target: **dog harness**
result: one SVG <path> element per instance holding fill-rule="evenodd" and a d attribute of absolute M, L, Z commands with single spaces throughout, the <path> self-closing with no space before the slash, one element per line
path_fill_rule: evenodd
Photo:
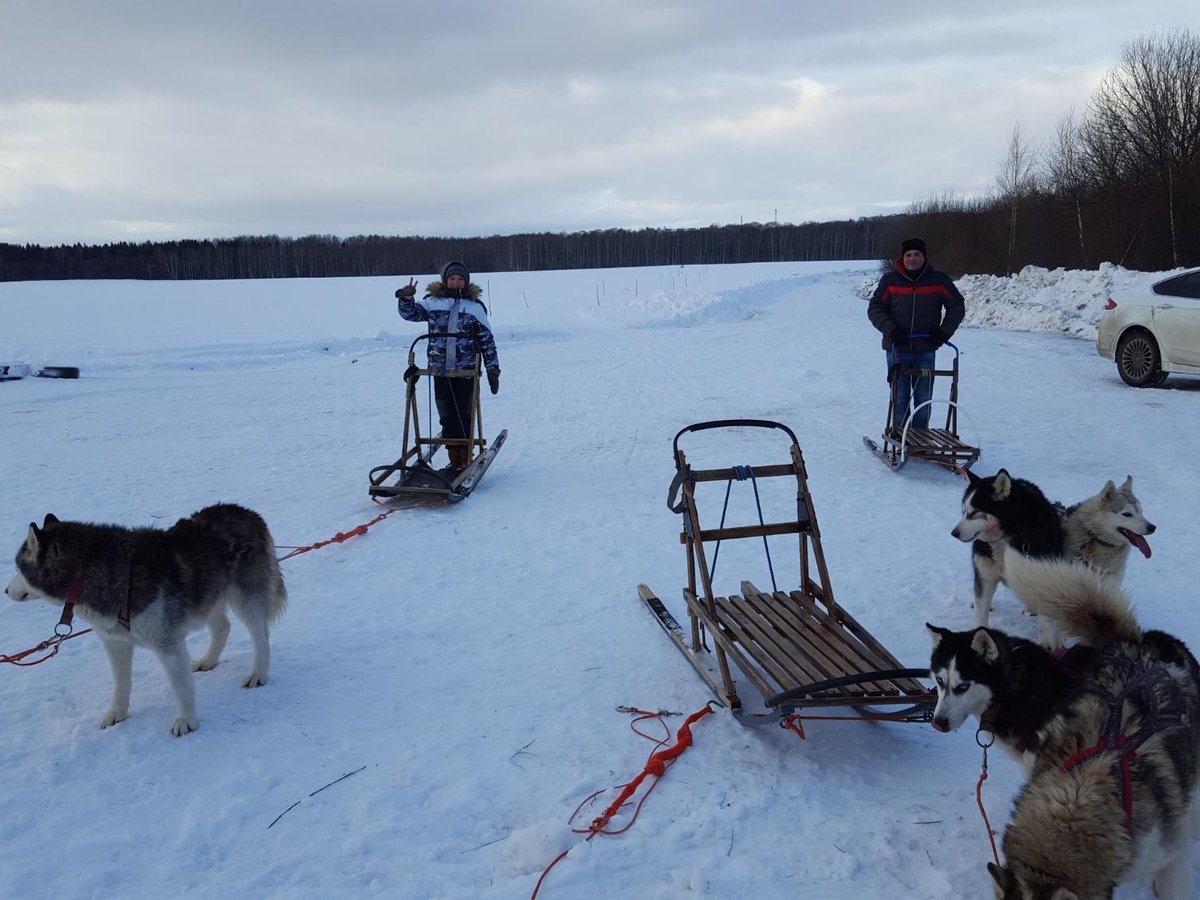
<path fill-rule="evenodd" d="M 1109 769 L 1120 784 L 1120 799 L 1125 814 L 1124 825 L 1127 832 L 1132 830 L 1133 788 L 1130 764 L 1140 746 L 1156 733 L 1183 724 L 1182 714 L 1163 716 L 1157 714 L 1158 701 L 1152 687 L 1170 676 L 1166 669 L 1159 665 L 1145 670 L 1133 678 L 1115 695 L 1101 688 L 1092 688 L 1087 691 L 1108 700 L 1110 709 L 1109 718 L 1097 744 L 1073 754 L 1061 766 L 1062 772 L 1068 772 L 1088 760 L 1106 753 L 1115 754 Z M 1144 718 L 1141 726 L 1131 735 L 1124 735 L 1122 728 L 1122 713 L 1124 700 L 1135 694 L 1153 713 Z"/>

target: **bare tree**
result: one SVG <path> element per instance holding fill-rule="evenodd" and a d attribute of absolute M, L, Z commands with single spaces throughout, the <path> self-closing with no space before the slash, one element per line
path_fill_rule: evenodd
<path fill-rule="evenodd" d="M 1089 125 L 1094 149 L 1105 152 L 1107 164 L 1129 179 L 1143 172 L 1153 177 L 1164 201 L 1171 261 L 1177 267 L 1180 263 L 1180 193 L 1189 194 L 1187 180 L 1194 179 L 1200 162 L 1200 36 L 1184 29 L 1169 33 L 1138 38 L 1125 46 L 1119 64 L 1107 74 L 1092 100 Z"/>
<path fill-rule="evenodd" d="M 1085 164 L 1085 150 L 1081 126 L 1077 123 L 1073 107 L 1057 121 L 1054 137 L 1043 159 L 1048 189 L 1071 206 L 1075 219 L 1076 233 L 1081 263 L 1086 266 L 1089 262 L 1085 237 L 1083 210 L 1085 199 L 1088 195 L 1088 182 Z"/>
<path fill-rule="evenodd" d="M 1008 234 L 1005 270 L 1012 273 L 1017 231 L 1018 211 L 1023 202 L 1036 190 L 1036 154 L 1030 141 L 1026 138 L 1019 121 L 1013 127 L 996 182 L 1000 200 L 1008 209 Z"/>

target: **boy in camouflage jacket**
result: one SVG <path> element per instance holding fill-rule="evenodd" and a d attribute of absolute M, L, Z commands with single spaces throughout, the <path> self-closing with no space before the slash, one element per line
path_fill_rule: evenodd
<path fill-rule="evenodd" d="M 496 346 L 478 285 L 470 282 L 470 273 L 462 262 L 453 261 L 444 265 L 439 281 L 428 283 L 424 299 L 415 301 L 416 281 L 410 277 L 409 284 L 395 292 L 399 315 L 407 321 L 427 321 L 429 334 L 459 333 L 457 339 L 431 338 L 427 345 L 427 367 L 433 376 L 435 400 L 444 439 L 463 439 L 471 437 L 472 417 L 472 383 L 470 379 L 446 377 L 449 370 L 474 370 L 480 348 L 491 393 L 496 394 L 499 389 L 500 368 Z M 460 471 L 468 465 L 471 454 L 469 446 L 449 446 L 450 471 Z"/>

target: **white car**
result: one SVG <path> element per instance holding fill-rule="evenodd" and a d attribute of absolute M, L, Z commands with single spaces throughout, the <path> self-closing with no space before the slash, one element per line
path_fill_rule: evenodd
<path fill-rule="evenodd" d="M 1172 276 L 1145 288 L 1115 293 L 1110 297 L 1098 322 L 1097 351 L 1102 357 L 1115 361 L 1120 376 L 1127 384 L 1138 387 L 1158 386 L 1172 373 L 1200 374 L 1200 269 Z"/>

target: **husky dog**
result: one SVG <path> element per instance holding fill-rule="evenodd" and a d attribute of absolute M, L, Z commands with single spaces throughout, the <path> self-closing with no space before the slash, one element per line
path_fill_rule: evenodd
<path fill-rule="evenodd" d="M 980 729 L 992 733 L 1000 745 L 1028 769 L 1032 766 L 1038 743 L 1037 733 L 1095 663 L 1096 650 L 1080 643 L 1059 658 L 1030 640 L 982 627 L 960 633 L 927 624 L 933 643 L 930 665 L 931 675 L 937 686 L 938 698 L 932 721 L 934 729 L 944 732 L 956 731 L 969 716 L 978 717 Z"/>
<path fill-rule="evenodd" d="M 1028 560 L 1010 550 L 1005 560 L 1006 583 L 1038 614 L 1052 617 L 1085 642 L 1111 637 L 1094 669 L 1037 734 L 1040 744 L 1030 778 L 1018 797 L 1003 842 L 1005 866 L 987 865 L 1002 900 L 1111 898 L 1116 885 L 1152 877 L 1155 894 L 1164 900 L 1192 899 L 1191 848 L 1200 830 L 1200 665 L 1182 641 L 1161 631 L 1143 631 L 1114 581 L 1077 562 Z"/>
<path fill-rule="evenodd" d="M 57 605 L 75 604 L 100 636 L 109 658 L 114 682 L 110 706 L 99 722 L 102 729 L 128 718 L 133 647 L 136 643 L 154 650 L 163 665 L 176 698 L 178 714 L 170 729 L 177 737 L 198 728 L 192 672 L 214 669 L 231 630 L 226 610 L 230 606 L 250 631 L 254 654 L 253 670 L 242 684 L 250 688 L 267 682 L 270 657 L 268 625 L 283 612 L 287 595 L 269 530 L 260 515 L 237 505 L 221 504 L 205 508 L 165 530 L 62 521 L 48 514 L 41 528 L 32 523 L 15 560 L 17 573 L 5 591 L 14 601 L 40 597 Z M 189 665 L 185 638 L 189 629 L 207 624 L 211 640 L 205 653 Z"/>
<path fill-rule="evenodd" d="M 962 542 L 972 542 L 972 562 L 974 573 L 974 609 L 976 626 L 987 626 L 993 597 L 998 585 L 1004 578 L 1003 562 L 1005 546 L 1013 546 L 1026 556 L 1055 558 L 1062 555 L 1065 537 L 1060 511 L 1033 482 L 1011 476 L 1003 467 L 992 477 L 979 477 L 967 470 L 968 485 L 962 497 L 962 518 L 952 530 L 951 535 Z"/>
<path fill-rule="evenodd" d="M 1144 537 L 1156 532 L 1156 526 L 1146 519 L 1132 487 L 1132 476 L 1128 476 L 1118 488 L 1111 479 L 1097 495 L 1064 510 L 1063 515 L 1065 534 L 1064 559 L 1083 561 L 1103 576 L 1110 577 L 1119 584 L 1123 575 L 1131 544 L 1148 559 L 1152 551 Z"/>

